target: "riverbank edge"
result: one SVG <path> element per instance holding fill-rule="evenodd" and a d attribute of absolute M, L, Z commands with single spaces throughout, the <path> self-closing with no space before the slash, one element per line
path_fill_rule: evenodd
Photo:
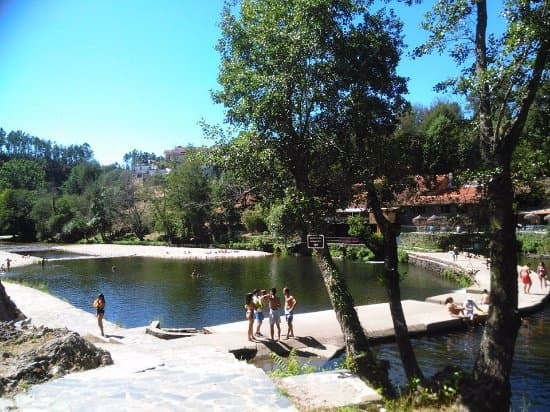
<path fill-rule="evenodd" d="M 420 334 L 436 332 L 441 332 L 459 328 L 464 326 L 464 322 L 460 319 L 452 318 L 444 322 L 434 322 L 430 325 L 418 326 L 411 325 L 410 330 L 411 334 Z M 432 264 L 438 264 L 445 267 L 449 264 L 454 265 L 460 265 L 461 262 L 447 262 L 448 255 L 444 254 L 438 254 L 435 256 L 423 256 L 427 260 L 433 260 Z M 12 256 L 14 263 L 13 267 L 31 264 L 40 263 L 41 259 L 32 259 L 31 257 L 21 258 L 19 261 L 16 256 Z M 391 339 L 391 337 L 385 334 L 390 332 L 389 327 L 384 330 L 379 330 L 379 335 L 368 333 L 369 337 L 373 337 L 374 339 L 385 340 Z M 535 312 L 541 309 L 548 301 L 548 294 L 536 305 L 532 305 L 525 309 L 531 312 Z M 136 246 L 133 247 L 123 246 L 123 248 L 127 248 L 125 252 L 125 256 L 143 256 L 141 253 L 137 253 Z M 343 346 L 337 345 L 326 345 L 330 352 L 331 346 L 333 354 L 341 351 Z M 119 254 L 114 256 L 114 250 L 111 249 L 111 256 L 100 256 L 98 253 L 97 247 L 93 247 L 96 257 L 123 257 Z M 238 327 L 238 336 L 241 336 L 241 330 L 245 330 L 241 323 L 243 324 L 246 322 L 234 322 Z M 481 280 L 479 274 L 481 269 L 476 272 L 476 285 L 479 289 Z M 196 341 L 190 346 L 186 346 L 182 347 L 182 351 L 186 348 L 191 349 L 192 346 L 201 344 L 200 340 Z M 128 329 L 121 328 L 115 325 L 108 325 L 119 331 L 131 331 Z M 319 312 L 308 314 L 299 314 L 301 320 L 304 315 L 318 316 L 321 313 Z M 382 306 L 380 305 L 366 305 L 363 307 L 357 307 L 358 311 L 362 311 L 366 307 L 371 306 Z M 246 350 L 251 349 L 248 344 L 242 345 L 241 343 L 241 349 Z M 134 328 L 133 332 L 143 333 L 143 328 Z M 233 350 L 226 346 L 226 351 L 235 354 Z M 223 342 L 217 342 L 216 347 L 224 346 Z M 191 254 L 186 254 L 182 254 L 183 258 L 189 258 Z M 40 291 L 30 292 L 30 297 L 31 295 L 41 293 Z M 486 263 L 480 260 L 476 265 L 483 265 Z M 491 274 L 487 270 L 485 274 L 482 273 L 481 276 L 486 276 Z M 468 291 L 462 291 L 457 293 L 475 292 L 475 290 L 470 290 Z M 0 252 L 0 259 L 4 259 L 3 252 Z M 411 303 L 411 301 L 404 301 L 405 306 Z M 90 256 L 81 256 L 80 259 L 85 259 Z M 471 259 L 468 259 L 468 264 L 472 265 Z M 29 299 L 25 299 L 27 306 L 29 303 Z M 74 248 L 67 248 L 74 253 Z M 83 253 L 81 248 L 77 253 Z M 445 307 L 441 305 L 437 305 L 442 309 Z M 330 314 L 331 310 L 325 311 Z M 68 305 L 65 301 L 61 303 Z M 229 324 L 219 326 L 230 326 Z M 119 249 L 120 254 L 123 249 Z M 434 299 L 439 297 L 430 297 Z M 170 257 L 175 258 L 172 254 Z M 35 302 L 31 299 L 33 303 Z"/>
<path fill-rule="evenodd" d="M 39 245 L 42 250 L 58 250 L 74 254 L 68 259 L 110 258 L 129 257 L 145 257 L 167 259 L 214 259 L 263 257 L 272 255 L 266 252 L 242 250 L 136 245 L 96 244 L 85 244 L 63 245 Z M 467 276 L 474 282 L 469 288 L 458 288 L 456 292 L 425 298 L 426 302 L 443 304 L 446 297 L 453 296 L 456 301 L 462 301 L 466 294 L 479 294 L 485 289 L 490 290 L 490 269 L 486 257 L 478 255 L 462 254 L 455 259 L 451 253 L 407 251 L 410 264 L 424 268 L 442 275 L 445 271 L 449 271 Z M 468 326 L 463 319 L 452 318 L 441 322 L 435 322 L 419 325 L 409 324 L 409 334 L 416 337 L 432 333 L 442 333 L 454 330 L 463 329 Z M 19 254 L 0 250 L 0 263 L 10 259 L 12 267 L 17 267 L 44 263 L 40 257 Z M 518 311 L 524 316 L 541 311 L 550 300 L 550 296 L 547 291 L 541 300 L 525 302 L 520 292 L 518 299 Z M 394 337 L 393 327 L 369 333 L 369 340 L 376 343 L 391 341 Z M 246 346 L 241 348 L 235 348 L 229 351 L 240 356 L 251 353 L 250 348 Z M 206 327 L 206 329 L 213 330 L 221 325 Z M 65 260 L 68 258 L 50 259 L 53 260 Z M 534 282 L 535 289 L 538 282 Z M 31 245 L 27 250 L 33 249 Z M 337 350 L 342 351 L 343 347 Z"/>

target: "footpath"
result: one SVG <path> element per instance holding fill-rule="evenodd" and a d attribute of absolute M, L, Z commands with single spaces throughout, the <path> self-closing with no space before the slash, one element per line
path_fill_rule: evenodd
<path fill-rule="evenodd" d="M 105 321 L 106 339 L 96 336 L 98 327 L 94 316 L 48 294 L 20 285 L 2 282 L 8 294 L 17 305 L 37 326 L 64 327 L 77 332 L 112 354 L 114 365 L 68 375 L 30 388 L 27 393 L 19 394 L 13 399 L 0 398 L 0 410 L 47 411 L 99 410 L 109 408 L 125 411 L 174 411 L 207 409 L 215 411 L 296 410 L 295 404 L 302 410 L 306 404 L 309 408 L 338 407 L 377 399 L 378 395 L 355 377 L 343 370 L 286 378 L 278 382 L 294 403 L 280 393 L 275 384 L 262 370 L 235 357 L 267 356 L 269 352 L 287 353 L 293 347 L 302 355 L 333 357 L 343 348 L 344 342 L 333 310 L 296 314 L 294 320 L 297 337 L 289 340 L 273 341 L 261 338 L 257 343 L 248 342 L 246 337 L 247 321 L 207 327 L 210 333 L 172 340 L 162 340 L 145 333 L 145 327 L 126 329 Z M 463 320 L 450 315 L 442 303 L 447 296 L 453 296 L 460 303 L 469 295 L 479 302 L 477 293 L 489 286 L 490 274 L 484 259 L 460 255 L 455 262 L 449 253 L 411 253 L 415 258 L 450 267 L 454 265 L 475 274 L 476 284 L 471 288 L 429 298 L 425 301 L 405 300 L 403 305 L 409 330 L 415 335 L 463 327 Z M 387 339 L 394 335 L 388 304 L 357 306 L 359 318 L 369 337 L 373 339 Z M 533 274 L 533 286 L 528 296 L 521 289 L 518 296 L 520 310 L 527 312 L 541 307 L 547 300 L 550 289 L 540 290 L 538 279 Z M 283 321 L 282 338 L 287 331 Z M 267 336 L 266 325 L 262 333 Z"/>

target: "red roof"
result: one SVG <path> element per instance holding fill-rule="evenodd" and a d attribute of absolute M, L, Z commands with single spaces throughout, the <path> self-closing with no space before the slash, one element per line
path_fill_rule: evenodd
<path fill-rule="evenodd" d="M 466 185 L 459 187 L 452 186 L 452 178 L 446 175 L 442 176 L 436 176 L 433 181 L 426 181 L 423 177 L 419 176 L 415 177 L 417 188 L 415 192 L 410 191 L 403 193 L 398 196 L 400 204 L 409 206 L 416 205 L 425 205 L 436 204 L 440 205 L 451 204 L 474 204 L 479 203 L 482 198 L 482 193 L 480 185 Z"/>

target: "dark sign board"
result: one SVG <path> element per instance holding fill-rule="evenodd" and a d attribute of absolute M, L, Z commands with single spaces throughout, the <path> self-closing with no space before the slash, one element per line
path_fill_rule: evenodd
<path fill-rule="evenodd" d="M 325 241 L 324 236 L 325 235 L 307 235 L 307 247 L 310 248 L 316 249 L 320 249 L 324 248 Z"/>

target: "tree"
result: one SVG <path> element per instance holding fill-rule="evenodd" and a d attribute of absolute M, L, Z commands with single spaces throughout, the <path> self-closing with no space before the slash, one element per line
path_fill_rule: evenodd
<path fill-rule="evenodd" d="M 133 170 L 136 165 L 145 164 L 149 164 L 150 162 L 160 160 L 154 153 L 143 152 L 135 149 L 123 155 L 123 161 L 127 169 Z"/>
<path fill-rule="evenodd" d="M 517 309 L 518 289 L 517 285 L 516 220 L 513 208 L 513 184 L 511 176 L 511 162 L 514 151 L 520 141 L 530 108 L 541 84 L 548 81 L 549 24 L 548 5 L 545 0 L 510 0 L 505 2 L 504 12 L 500 17 L 507 23 L 503 35 L 487 35 L 488 16 L 498 15 L 494 12 L 488 13 L 487 0 L 465 1 L 439 1 L 432 12 L 427 15 L 424 26 L 431 34 L 427 42 L 416 50 L 418 56 L 434 51 L 447 51 L 463 69 L 460 77 L 445 83 L 457 92 L 467 94 L 475 104 L 476 126 L 479 134 L 484 180 L 490 216 L 491 305 L 478 356 L 473 371 L 473 382 L 462 398 L 463 405 L 473 410 L 486 411 L 494 410 L 496 404 L 502 410 L 509 410 L 511 394 L 510 373 L 520 319 Z"/>
<path fill-rule="evenodd" d="M 0 232 L 12 235 L 20 241 L 31 241 L 35 240 L 35 230 L 34 223 L 30 216 L 35 198 L 35 193 L 24 189 L 4 189 L 0 194 Z"/>
<path fill-rule="evenodd" d="M 64 193 L 82 195 L 88 190 L 92 189 L 101 173 L 101 169 L 100 164 L 94 161 L 92 162 L 85 162 L 78 164 L 72 168 L 67 180 L 62 184 L 62 189 Z"/>
<path fill-rule="evenodd" d="M 169 205 L 166 183 L 164 181 L 155 191 L 151 190 L 153 193 L 151 202 L 152 208 L 152 220 L 155 229 L 164 233 L 164 238 L 170 243 L 174 242 L 176 237 L 177 225 L 177 218 Z"/>
<path fill-rule="evenodd" d="M 445 103 L 439 102 L 426 112 L 420 125 L 420 129 L 423 133 L 423 142 L 422 149 L 424 165 L 423 169 L 425 173 L 432 175 L 443 174 L 456 171 L 464 161 L 464 153 L 470 145 L 468 144 L 463 144 L 464 140 L 462 136 L 466 123 L 463 118 L 460 106 L 455 103 Z"/>
<path fill-rule="evenodd" d="M 88 224 L 96 233 L 99 233 L 103 242 L 112 241 L 113 215 L 113 210 L 111 200 L 106 194 L 105 188 L 99 187 L 94 190 L 90 211 L 91 218 Z"/>
<path fill-rule="evenodd" d="M 40 190 L 44 188 L 45 184 L 45 177 L 43 167 L 36 161 L 21 159 L 12 159 L 4 163 L 0 168 L 0 190 L 5 189 L 13 189 Z"/>
<path fill-rule="evenodd" d="M 365 147 L 364 142 L 380 134 L 388 134 L 394 129 L 398 114 L 405 104 L 400 95 L 406 90 L 404 80 L 395 74 L 401 46 L 400 25 L 394 16 L 367 12 L 363 1 L 346 0 L 337 2 L 326 0 L 315 1 L 297 0 L 282 2 L 275 0 L 260 1 L 242 0 L 238 18 L 226 6 L 222 22 L 222 37 L 218 45 L 222 58 L 219 80 L 223 90 L 214 93 L 214 100 L 227 106 L 227 120 L 245 130 L 254 143 L 248 149 L 259 154 L 269 150 L 292 183 L 286 197 L 293 205 L 294 213 L 301 221 L 300 233 L 304 241 L 306 233 L 322 231 L 325 218 L 350 201 L 356 164 L 349 159 L 357 160 L 348 149 L 355 146 L 354 139 L 363 145 L 367 160 L 379 145 Z M 345 340 L 347 352 L 355 364 L 357 374 L 380 388 L 390 397 L 394 393 L 385 370 L 373 355 L 354 308 L 353 298 L 326 248 L 315 255 Z"/>
<path fill-rule="evenodd" d="M 550 140 L 550 122 L 548 114 L 550 110 L 550 81 L 542 84 L 532 105 L 526 123 L 525 130 L 521 137 L 512 159 L 512 175 L 515 187 L 523 188 L 515 195 L 519 205 L 527 205 L 531 206 L 543 203 L 546 199 L 545 188 L 543 182 L 544 178 L 550 176 Z"/>
<path fill-rule="evenodd" d="M 169 203 L 176 217 L 179 224 L 180 234 L 183 239 L 192 240 L 198 242 L 206 240 L 206 223 L 210 207 L 210 193 L 208 180 L 199 158 L 195 157 L 191 154 L 187 154 L 182 163 L 168 175 L 167 184 L 167 191 Z"/>
<path fill-rule="evenodd" d="M 247 205 L 248 196 L 250 193 L 247 188 L 230 170 L 226 169 L 217 176 L 212 178 L 209 183 L 211 196 L 210 200 L 211 204 L 210 210 L 209 225 L 210 233 L 214 242 L 223 240 L 228 241 L 232 240 L 233 236 L 233 228 L 241 221 L 249 231 L 256 231 L 258 228 L 257 224 L 249 223 L 254 220 L 254 217 L 245 220 L 245 215 L 248 214 L 258 215 L 254 211 L 250 209 L 242 211 Z"/>

